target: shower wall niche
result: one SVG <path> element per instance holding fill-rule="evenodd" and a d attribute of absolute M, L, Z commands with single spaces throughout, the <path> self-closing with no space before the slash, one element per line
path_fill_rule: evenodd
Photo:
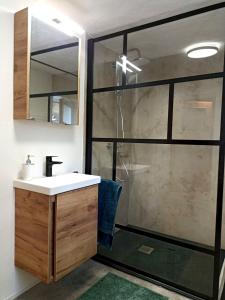
<path fill-rule="evenodd" d="M 224 170 L 224 139 L 225 135 L 224 116 L 224 54 L 225 14 L 224 3 L 202 10 L 134 28 L 110 35 L 89 40 L 89 69 L 86 172 L 118 181 L 124 186 L 116 218 L 117 235 L 111 252 L 99 249 L 99 259 L 106 263 L 115 265 L 156 280 L 191 296 L 196 296 L 202 299 L 219 299 L 223 287 L 219 279 L 223 262 L 225 243 L 224 235 L 220 232 L 225 223 L 222 214 Z M 168 268 L 168 274 L 164 275 L 159 270 L 155 273 L 148 257 L 135 258 L 135 262 L 146 261 L 141 265 L 133 265 L 129 259 L 129 243 L 139 245 L 135 242 L 146 238 L 152 239 L 152 245 L 156 244 L 160 251 L 166 247 L 170 250 L 176 245 L 182 247 L 174 257 L 168 255 L 161 267 Z M 189 58 L 186 53 L 186 47 L 206 41 L 218 44 L 218 53 L 211 57 L 196 59 Z M 183 259 L 184 264 L 181 271 L 176 260 L 180 253 L 189 259 Z M 191 264 L 200 270 L 195 279 L 191 279 L 191 273 L 196 273 Z M 175 271 L 173 279 L 168 277 L 171 265 Z M 122 259 L 119 253 L 124 251 L 128 255 Z M 149 264 L 147 271 L 141 267 Z M 125 249 L 119 249 L 124 241 Z M 163 245 L 165 241 L 173 247 Z"/>

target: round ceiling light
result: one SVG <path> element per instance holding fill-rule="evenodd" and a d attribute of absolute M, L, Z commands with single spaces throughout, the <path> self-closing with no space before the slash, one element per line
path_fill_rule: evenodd
<path fill-rule="evenodd" d="M 204 58 L 212 56 L 218 53 L 218 47 L 214 46 L 209 46 L 205 45 L 207 46 L 195 47 L 193 48 L 188 50 L 187 53 L 188 57 L 193 58 Z"/>

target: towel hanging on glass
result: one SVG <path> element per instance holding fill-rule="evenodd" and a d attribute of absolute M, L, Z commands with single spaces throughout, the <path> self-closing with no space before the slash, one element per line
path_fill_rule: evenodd
<path fill-rule="evenodd" d="M 113 237 L 114 235 L 115 223 L 116 213 L 120 196 L 121 195 L 122 187 L 120 183 L 110 180 L 102 179 L 99 185 L 99 192 L 98 215 L 98 242 L 103 246 L 110 249 L 112 248 Z"/>

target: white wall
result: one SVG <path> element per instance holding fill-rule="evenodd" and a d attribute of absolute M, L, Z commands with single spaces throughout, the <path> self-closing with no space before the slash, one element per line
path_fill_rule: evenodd
<path fill-rule="evenodd" d="M 23 162 L 27 153 L 35 155 L 34 161 L 36 165 L 36 175 L 42 175 L 44 170 L 44 157 L 47 155 L 58 155 L 63 164 L 54 167 L 54 173 L 59 173 L 77 170 L 82 172 L 84 161 L 84 108 L 85 68 L 85 58 L 84 54 L 85 46 L 85 37 L 82 38 L 81 68 L 80 107 L 80 125 L 71 127 L 47 124 L 30 121 L 13 121 L 13 14 L 0 9 L 0 38 L 1 42 L 0 53 L 0 153 L 0 300 L 11 299 L 16 295 L 20 293 L 37 282 L 37 280 L 28 274 L 14 267 L 14 202 L 13 179 L 17 177 L 20 171 Z"/>

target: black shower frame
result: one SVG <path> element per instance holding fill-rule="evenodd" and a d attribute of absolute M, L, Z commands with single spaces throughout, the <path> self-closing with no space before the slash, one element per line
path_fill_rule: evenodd
<path fill-rule="evenodd" d="M 123 55 L 127 56 L 127 38 L 128 34 L 134 32 L 165 24 L 204 13 L 220 9 L 225 7 L 225 2 L 212 5 L 194 10 L 174 16 L 124 30 L 92 39 L 88 39 L 87 96 L 86 140 L 86 159 L 85 172 L 91 175 L 92 165 L 92 142 L 111 142 L 113 146 L 112 180 L 116 180 L 117 143 L 133 143 L 156 144 L 198 145 L 219 146 L 218 178 L 217 185 L 216 218 L 215 235 L 215 242 L 214 247 L 210 247 L 185 240 L 177 239 L 173 237 L 141 229 L 130 225 L 126 226 L 116 224 L 117 227 L 127 231 L 147 236 L 208 254 L 212 255 L 214 259 L 213 286 L 213 293 L 212 297 L 204 295 L 195 291 L 151 274 L 142 271 L 130 266 L 108 258 L 98 254 L 95 259 L 106 264 L 126 272 L 148 280 L 152 282 L 189 297 L 193 299 L 200 299 L 217 300 L 219 296 L 219 279 L 221 268 L 221 243 L 222 221 L 223 198 L 224 176 L 225 137 L 225 56 L 224 59 L 224 67 L 222 72 L 175 78 L 132 84 L 126 84 L 126 74 L 123 74 L 122 83 L 120 86 L 115 86 L 100 88 L 93 88 L 94 47 L 94 43 L 123 35 Z M 97 138 L 93 137 L 93 94 L 96 93 L 145 87 L 158 86 L 161 85 L 169 85 L 169 102 L 168 115 L 167 138 L 163 139 L 109 138 Z M 220 140 L 181 140 L 172 138 L 173 114 L 174 84 L 184 82 L 210 79 L 223 78 L 222 104 L 221 109 Z"/>

